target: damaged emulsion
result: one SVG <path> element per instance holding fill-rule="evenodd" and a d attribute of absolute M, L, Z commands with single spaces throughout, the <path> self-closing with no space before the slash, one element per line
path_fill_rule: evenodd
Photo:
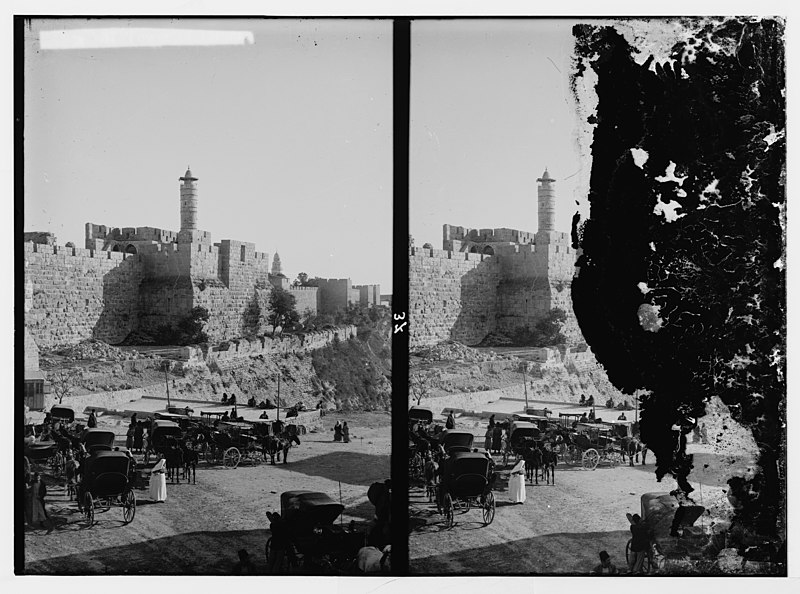
<path fill-rule="evenodd" d="M 637 51 L 613 27 L 575 26 L 578 78 L 587 64 L 596 72 L 597 113 L 589 119 L 594 125 L 589 220 L 573 219 L 573 241 L 582 251 L 572 290 L 574 309 L 584 336 L 616 387 L 630 394 L 639 388 L 650 392 L 641 399 L 641 438 L 657 456 L 656 477 L 675 476 L 683 495 L 691 497 L 692 457 L 685 452 L 685 436 L 704 413 L 707 398 L 717 394 L 730 409 L 734 419 L 751 430 L 759 449 L 758 474 L 728 483 L 738 507 L 734 521 L 750 538 L 740 549 L 756 542 L 785 552 L 785 355 L 786 311 L 783 231 L 785 198 L 785 86 L 783 24 L 778 20 L 730 19 L 722 23 L 696 25 L 696 34 L 673 48 L 670 61 L 659 65 L 651 58 L 641 65 L 634 60 Z"/>

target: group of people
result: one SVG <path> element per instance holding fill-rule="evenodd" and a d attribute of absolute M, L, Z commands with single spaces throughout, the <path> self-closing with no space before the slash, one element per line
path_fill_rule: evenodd
<path fill-rule="evenodd" d="M 586 394 L 581 394 L 581 397 L 579 402 L 581 406 L 594 406 L 595 402 L 594 397 L 590 395 L 587 399 L 585 395 Z"/>
<path fill-rule="evenodd" d="M 150 423 L 143 421 L 136 420 L 136 413 L 132 417 L 126 433 L 126 448 L 132 452 L 141 454 L 149 447 Z"/>
<path fill-rule="evenodd" d="M 342 422 L 337 420 L 333 428 L 334 436 L 334 441 L 339 442 L 350 443 L 350 431 L 346 421 Z"/>
<path fill-rule="evenodd" d="M 484 446 L 487 451 L 492 454 L 500 454 L 505 450 L 507 437 L 506 433 L 499 424 L 495 422 L 495 415 L 493 414 L 489 417 L 489 422 L 485 436 L 485 441 Z"/>

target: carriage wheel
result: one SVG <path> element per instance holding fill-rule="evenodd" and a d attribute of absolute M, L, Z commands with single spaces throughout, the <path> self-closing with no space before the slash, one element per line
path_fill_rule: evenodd
<path fill-rule="evenodd" d="M 454 503 L 451 496 L 448 492 L 445 496 L 443 504 L 443 510 L 445 517 L 445 526 L 448 528 L 452 528 L 454 525 Z"/>
<path fill-rule="evenodd" d="M 124 492 L 122 496 L 121 501 L 123 508 L 123 515 L 124 523 L 127 524 L 131 522 L 134 518 L 136 510 L 136 502 L 135 493 L 129 489 Z"/>
<path fill-rule="evenodd" d="M 94 523 L 94 501 L 92 496 L 90 492 L 87 492 L 84 497 L 84 511 L 86 518 L 87 523 L 87 527 L 91 527 Z"/>
<path fill-rule="evenodd" d="M 589 470 L 594 470 L 597 466 L 599 462 L 600 457 L 598 453 L 595 449 L 590 448 L 583 453 L 582 459 L 582 463 L 583 467 Z"/>
<path fill-rule="evenodd" d="M 236 447 L 229 447 L 225 452 L 223 458 L 223 463 L 226 468 L 235 468 L 238 466 L 241 459 L 241 455 L 239 451 Z"/>
<path fill-rule="evenodd" d="M 629 563 L 630 559 L 630 557 L 632 538 L 627 541 L 625 552 L 626 558 L 626 563 Z"/>
<path fill-rule="evenodd" d="M 484 525 L 488 525 L 492 523 L 495 515 L 495 501 L 493 493 L 490 490 L 484 498 L 483 507 L 483 515 Z"/>
<path fill-rule="evenodd" d="M 269 559 L 271 543 L 271 537 L 267 539 L 265 546 L 265 559 L 267 563 L 267 566 L 269 566 Z"/>

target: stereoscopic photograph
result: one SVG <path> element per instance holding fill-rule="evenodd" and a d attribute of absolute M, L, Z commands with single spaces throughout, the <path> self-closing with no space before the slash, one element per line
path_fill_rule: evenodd
<path fill-rule="evenodd" d="M 24 358 L 24 457 L 14 482 L 18 507 L 17 573 L 47 575 L 351 575 L 391 571 L 390 525 L 392 216 L 392 22 L 366 19 L 16 18 L 23 63 L 18 154 L 24 161 L 24 193 L 17 198 L 25 229 L 15 252 L 25 269 L 15 289 L 25 297 L 17 331 Z"/>
<path fill-rule="evenodd" d="M 409 364 L 409 572 L 413 575 L 786 575 L 786 186 L 784 22 L 781 18 L 414 20 L 411 29 L 409 244 L 410 359 Z"/>

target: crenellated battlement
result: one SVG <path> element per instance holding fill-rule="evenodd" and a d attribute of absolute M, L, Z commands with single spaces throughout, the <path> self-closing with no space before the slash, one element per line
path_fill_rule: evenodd
<path fill-rule="evenodd" d="M 546 170 L 538 182 L 539 229 L 536 233 L 507 228 L 476 229 L 444 224 L 442 249 L 409 247 L 411 317 L 411 347 L 430 345 L 442 340 L 451 339 L 470 344 L 477 343 L 490 332 L 497 331 L 512 334 L 521 329 L 530 328 L 553 308 L 561 308 L 569 314 L 564 331 L 570 341 L 580 337 L 571 304 L 571 281 L 574 276 L 577 254 L 571 243 L 571 234 L 554 230 L 555 195 L 554 180 Z"/>
<path fill-rule="evenodd" d="M 269 297 L 275 286 L 288 289 L 295 297 L 297 311 L 302 314 L 316 314 L 322 301 L 331 307 L 345 308 L 351 303 L 380 304 L 380 285 L 352 286 L 350 279 L 320 279 L 320 287 L 290 287 L 288 277 L 270 275 L 269 253 L 256 251 L 254 243 L 228 239 L 213 244 L 211 233 L 197 228 L 199 198 L 196 177 L 188 170 L 180 180 L 181 230 L 177 232 L 153 227 L 115 227 L 90 223 L 85 224 L 85 247 L 55 246 L 55 236 L 47 232 L 29 232 L 24 234 L 25 284 L 31 294 L 25 314 L 26 327 L 40 346 L 72 343 L 89 338 L 98 338 L 114 344 L 123 340 L 133 331 L 156 336 L 167 327 L 177 326 L 195 306 L 206 308 L 211 315 L 205 330 L 212 341 L 223 341 L 263 333 L 269 310 Z"/>

